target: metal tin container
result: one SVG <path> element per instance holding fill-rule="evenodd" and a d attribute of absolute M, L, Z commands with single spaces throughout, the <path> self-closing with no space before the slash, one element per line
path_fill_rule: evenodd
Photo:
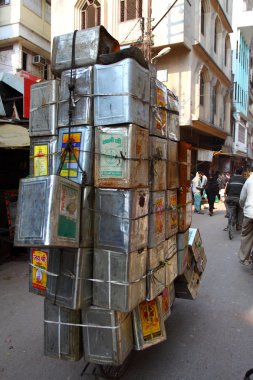
<path fill-rule="evenodd" d="M 179 115 L 176 113 L 174 113 L 167 111 L 167 134 L 168 138 L 174 141 L 180 141 L 180 130 L 179 119 Z"/>
<path fill-rule="evenodd" d="M 168 154 L 167 171 L 167 189 L 171 189 L 178 188 L 179 186 L 179 175 L 178 154 L 178 143 L 174 141 L 168 140 L 167 141 L 168 144 L 167 149 Z"/>
<path fill-rule="evenodd" d="M 200 255 L 197 261 L 197 265 L 196 265 L 198 273 L 200 274 L 198 275 L 202 275 L 203 271 L 204 272 L 207 262 L 207 256 L 206 258 L 204 247 L 202 247 L 200 251 Z"/>
<path fill-rule="evenodd" d="M 151 81 L 151 94 L 150 117 L 150 134 L 153 135 L 165 138 L 167 137 L 167 87 L 163 83 L 156 79 L 152 78 Z"/>
<path fill-rule="evenodd" d="M 94 246 L 98 248 L 120 252 L 127 253 L 135 251 L 139 249 L 147 247 L 148 235 L 148 216 L 149 190 L 147 189 L 124 190 L 112 189 L 95 189 L 95 207 L 94 240 Z"/>
<path fill-rule="evenodd" d="M 146 271 L 147 249 L 132 252 L 126 255 L 118 252 L 95 249 L 94 252 L 93 279 L 93 304 L 100 307 L 124 312 L 128 312 L 132 310 L 141 302 L 145 300 L 146 292 L 146 281 L 145 277 Z"/>
<path fill-rule="evenodd" d="M 151 301 L 144 301 L 134 309 L 132 313 L 133 315 L 134 344 L 134 348 L 137 350 L 142 350 L 154 345 L 162 342 L 167 339 L 163 316 L 161 300 L 158 296 L 157 298 Z"/>
<path fill-rule="evenodd" d="M 166 274 L 166 278 L 165 282 L 166 286 L 169 286 L 175 279 L 178 275 L 178 263 L 177 256 L 178 258 L 177 251 L 174 255 L 166 259 L 165 258 L 166 268 L 165 270 Z"/>
<path fill-rule="evenodd" d="M 72 310 L 52 304 L 49 300 L 45 299 L 44 302 L 44 355 L 47 356 L 65 360 L 79 361 L 83 352 L 82 348 L 82 340 L 80 322 L 81 324 L 81 312 L 78 310 Z"/>
<path fill-rule="evenodd" d="M 166 193 L 166 210 L 165 217 L 166 221 L 165 238 L 167 239 L 172 236 L 176 234 L 178 231 L 178 216 L 177 195 L 177 190 L 167 190 Z"/>
<path fill-rule="evenodd" d="M 59 105 L 58 126 L 69 126 L 69 94 L 70 96 L 69 86 L 71 82 L 71 73 L 72 75 L 72 81 L 74 85 L 73 98 L 71 98 L 72 106 L 72 119 L 70 125 L 80 125 L 84 124 L 93 125 L 93 67 L 89 66 L 75 69 L 63 71 L 61 77 L 61 82 L 59 100 Z"/>
<path fill-rule="evenodd" d="M 188 244 L 190 252 L 192 253 L 196 262 L 197 262 L 202 253 L 203 244 L 202 241 L 199 229 L 197 228 L 189 228 L 189 239 Z"/>
<path fill-rule="evenodd" d="M 80 204 L 81 189 L 80 185 L 59 176 L 52 175 L 50 176 L 45 176 L 21 179 L 19 187 L 19 191 L 14 243 L 16 246 L 37 247 L 49 246 L 59 248 L 64 247 L 77 248 L 79 245 Z"/>
<path fill-rule="evenodd" d="M 57 136 L 47 136 L 45 137 L 32 137 L 30 140 L 30 176 L 40 176 L 56 174 L 58 168 L 57 145 Z"/>
<path fill-rule="evenodd" d="M 177 235 L 175 234 L 165 241 L 165 260 L 167 260 L 174 255 L 177 251 Z"/>
<path fill-rule="evenodd" d="M 148 131 L 136 125 L 131 124 L 129 125 L 122 125 L 110 127 L 99 127 L 95 128 L 95 187 L 127 188 L 148 187 Z"/>
<path fill-rule="evenodd" d="M 178 233 L 177 236 L 177 246 L 178 252 L 177 250 L 178 268 L 178 275 L 181 275 L 185 270 L 187 266 L 188 258 L 188 244 L 189 230 L 188 230 L 183 233 Z"/>
<path fill-rule="evenodd" d="M 165 286 L 166 278 L 165 279 L 166 274 L 165 267 L 165 263 L 163 262 L 157 267 L 149 271 L 147 271 L 147 291 L 146 300 L 150 300 L 154 299 L 164 290 Z"/>
<path fill-rule="evenodd" d="M 59 155 L 63 155 L 67 144 L 70 140 L 73 148 L 73 152 L 67 152 L 60 174 L 61 176 L 69 179 L 80 184 L 88 185 L 92 185 L 94 181 L 93 172 L 93 163 L 94 141 L 94 127 L 86 125 L 88 126 L 81 126 L 71 127 L 69 132 L 69 128 L 65 127 L 59 128 L 58 151 Z"/>
<path fill-rule="evenodd" d="M 29 292 L 33 293 L 38 295 L 45 296 L 47 282 L 47 278 L 48 278 L 47 274 L 49 263 L 49 255 L 50 249 L 46 249 L 30 248 L 29 282 Z"/>
<path fill-rule="evenodd" d="M 179 232 L 183 232 L 187 230 L 190 226 L 192 221 L 192 193 L 190 188 L 180 188 L 180 190 L 178 190 L 178 230 Z"/>
<path fill-rule="evenodd" d="M 46 136 L 57 135 L 57 120 L 58 108 L 59 86 L 59 80 L 49 80 L 51 81 L 41 82 L 37 83 L 31 86 L 30 106 L 29 129 L 29 133 L 30 137 L 41 136 Z"/>
<path fill-rule="evenodd" d="M 66 249 L 66 248 L 58 251 L 54 250 L 50 251 L 49 269 L 49 273 L 53 274 L 48 276 L 46 291 L 46 298 L 58 305 L 75 310 L 87 307 L 92 303 L 92 283 L 90 280 L 92 276 L 93 248 Z"/>
<path fill-rule="evenodd" d="M 163 318 L 165 322 L 171 314 L 170 301 L 170 292 L 168 287 L 165 287 L 165 288 L 159 297 L 161 297 L 162 306 Z"/>
<path fill-rule="evenodd" d="M 179 147 L 178 151 L 179 167 L 179 178 L 180 186 L 185 187 L 189 187 L 191 182 L 191 144 L 189 144 L 183 141 L 180 141 L 178 147 Z"/>
<path fill-rule="evenodd" d="M 118 41 L 111 36 L 103 26 L 96 27 L 80 30 L 76 32 L 74 45 L 75 57 L 74 66 L 75 68 L 92 65 L 99 62 L 99 55 L 109 53 L 120 50 Z M 51 69 L 53 74 L 59 76 L 62 71 L 71 69 L 72 63 L 72 52 L 73 38 L 74 32 L 54 37 L 53 41 L 52 58 Z"/>
<path fill-rule="evenodd" d="M 157 246 L 148 250 L 147 259 L 147 270 L 150 270 L 155 268 L 159 266 L 160 263 L 164 262 L 165 252 L 165 242 L 162 242 Z"/>
<path fill-rule="evenodd" d="M 108 310 L 94 306 L 91 306 L 89 309 L 82 312 L 82 319 L 85 326 L 83 329 L 83 340 L 84 344 L 85 360 L 93 363 L 117 366 L 122 364 L 130 353 L 133 347 L 133 336 L 131 314 L 129 313 L 123 313 L 118 311 Z"/>
<path fill-rule="evenodd" d="M 150 192 L 150 199 L 149 214 L 148 237 L 148 248 L 153 248 L 160 244 L 161 242 L 165 241 L 165 191 L 161 191 L 159 192 Z"/>
<path fill-rule="evenodd" d="M 200 279 L 199 274 L 193 271 L 192 274 L 190 281 L 187 283 L 183 282 L 179 282 L 178 278 L 175 282 L 175 294 L 176 298 L 180 298 L 193 300 L 196 299 L 200 284 Z"/>
<path fill-rule="evenodd" d="M 95 193 L 94 188 L 90 186 L 87 186 L 81 189 L 81 215 L 80 220 L 81 218 L 80 225 L 80 247 L 93 247 L 94 243 L 94 209 Z"/>
<path fill-rule="evenodd" d="M 150 170 L 149 169 L 150 176 L 149 183 L 150 181 L 150 189 L 153 191 L 157 191 L 166 190 L 166 178 L 167 156 L 167 140 L 154 136 L 150 136 L 149 141 L 149 148 Z"/>
<path fill-rule="evenodd" d="M 139 65 L 134 59 L 128 58 L 118 62 L 108 65 L 95 65 L 94 74 L 94 91 L 95 95 L 94 102 L 94 126 L 111 125 L 125 123 L 133 123 L 148 129 L 149 127 L 149 113 L 150 91 L 150 75 L 149 71 Z"/>
<path fill-rule="evenodd" d="M 179 113 L 179 100 L 177 96 L 175 96 L 175 95 L 171 90 L 167 89 L 168 100 L 167 98 L 168 109 L 171 111 L 172 111 Z"/>

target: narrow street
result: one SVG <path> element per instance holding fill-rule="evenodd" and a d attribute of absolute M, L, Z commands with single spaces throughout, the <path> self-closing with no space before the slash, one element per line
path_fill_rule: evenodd
<path fill-rule="evenodd" d="M 242 380 L 246 371 L 253 366 L 252 344 L 253 338 L 253 304 L 252 300 L 253 272 L 250 268 L 239 264 L 237 256 L 240 240 L 239 232 L 231 242 L 223 229 L 228 221 L 224 217 L 223 205 L 218 205 L 213 217 L 209 217 L 207 209 L 204 215 L 193 215 L 192 227 L 199 227 L 205 247 L 208 262 L 202 281 L 197 299 L 193 301 L 176 299 L 171 316 L 167 321 L 167 341 L 148 350 L 133 353 L 123 380 L 151 380 L 155 379 L 188 380 Z M 43 356 L 43 299 L 28 292 L 28 266 L 27 255 L 15 259 L 0 266 L 0 379 L 7 380 L 21 379 L 36 380 L 66 380 L 92 378 L 92 376 L 79 377 L 85 364 L 83 359 L 76 363 L 55 360 Z"/>

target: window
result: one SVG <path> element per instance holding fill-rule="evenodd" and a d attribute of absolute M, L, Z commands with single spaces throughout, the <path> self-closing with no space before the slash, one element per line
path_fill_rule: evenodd
<path fill-rule="evenodd" d="M 228 0 L 226 0 L 226 12 L 228 12 Z"/>
<path fill-rule="evenodd" d="M 236 43 L 236 59 L 238 59 L 238 40 Z"/>
<path fill-rule="evenodd" d="M 214 87 L 213 92 L 213 114 L 216 115 L 217 109 L 217 89 L 218 88 Z"/>
<path fill-rule="evenodd" d="M 215 23 L 214 38 L 214 51 L 216 54 L 217 50 L 218 36 L 218 22 L 217 17 Z"/>
<path fill-rule="evenodd" d="M 235 82 L 234 85 L 234 99 L 236 102 L 237 98 L 237 82 Z"/>
<path fill-rule="evenodd" d="M 84 29 L 92 27 L 99 26 L 101 23 L 101 7 L 99 1 L 95 0 L 87 0 L 83 6 L 81 10 L 81 28 Z"/>
<path fill-rule="evenodd" d="M 200 105 L 204 106 L 204 82 L 203 73 L 201 73 L 200 76 Z"/>
<path fill-rule="evenodd" d="M 120 0 L 120 21 L 123 22 L 134 19 L 142 17 L 142 0 Z"/>
<path fill-rule="evenodd" d="M 204 35 L 205 35 L 205 12 L 204 8 L 203 1 L 201 1 L 201 34 Z"/>
<path fill-rule="evenodd" d="M 229 56 L 230 48 L 231 50 L 230 39 L 228 35 L 227 35 L 225 39 L 225 45 L 224 58 L 224 62 L 225 66 L 227 66 L 229 62 L 228 60 Z"/>
<path fill-rule="evenodd" d="M 28 54 L 24 52 L 22 52 L 22 68 L 25 72 L 27 69 L 27 62 Z"/>
<path fill-rule="evenodd" d="M 48 66 L 47 63 L 44 67 L 43 74 L 44 79 L 47 80 L 48 80 Z"/>

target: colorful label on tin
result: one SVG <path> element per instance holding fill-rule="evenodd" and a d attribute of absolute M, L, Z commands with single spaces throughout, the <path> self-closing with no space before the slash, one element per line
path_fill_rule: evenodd
<path fill-rule="evenodd" d="M 67 238 L 72 239 L 76 239 L 77 220 L 78 214 L 77 209 L 78 211 L 78 191 L 75 189 L 62 184 L 61 186 L 60 201 L 59 221 L 58 228 L 58 236 Z"/>
<path fill-rule="evenodd" d="M 155 229 L 156 233 L 162 233 L 164 229 L 164 212 L 163 214 L 164 208 L 164 199 L 162 198 L 158 198 L 157 200 L 156 198 L 155 205 L 156 214 Z"/>
<path fill-rule="evenodd" d="M 100 134 L 100 178 L 124 178 L 125 174 L 125 164 L 124 160 L 122 156 L 124 157 L 126 153 L 127 141 L 127 137 L 122 133 L 117 133 L 113 134 L 103 133 Z"/>
<path fill-rule="evenodd" d="M 48 156 L 48 145 L 35 145 L 34 148 L 34 176 L 43 176 L 48 175 L 48 161 L 49 163 Z"/>
<path fill-rule="evenodd" d="M 165 129 L 166 123 L 166 119 L 167 111 L 164 109 L 158 108 L 156 113 L 155 120 L 156 118 L 156 123 L 155 125 L 156 129 L 162 130 Z M 167 94 L 165 94 L 163 90 L 158 87 L 157 87 L 156 91 L 157 95 L 157 105 L 160 107 L 164 107 L 166 106 Z"/>
<path fill-rule="evenodd" d="M 177 201 L 177 196 L 178 195 L 174 194 L 172 195 L 171 195 L 169 200 L 170 208 L 170 214 L 169 212 L 170 218 L 170 225 L 172 229 L 177 228 L 178 222 L 178 218 Z"/>
<path fill-rule="evenodd" d="M 32 287 L 36 289 L 38 289 L 44 291 L 46 290 L 47 276 L 47 275 L 44 271 L 44 270 L 48 271 L 48 251 L 45 251 L 37 249 L 32 249 L 32 251 L 31 264 L 36 266 L 36 268 L 32 267 Z"/>
<path fill-rule="evenodd" d="M 62 135 L 61 150 L 61 154 L 63 154 L 69 140 L 71 140 L 71 143 L 73 150 L 72 152 L 67 152 L 66 155 L 64 163 L 60 174 L 61 176 L 66 177 L 73 178 L 78 176 L 78 162 L 80 154 L 81 141 L 82 137 L 82 133 L 81 132 L 77 132 L 75 133 L 65 133 Z"/>
<path fill-rule="evenodd" d="M 150 301 L 146 301 L 142 302 L 139 306 L 142 329 L 143 337 L 144 341 L 149 341 L 158 336 L 161 336 L 161 332 L 160 321 L 157 307 L 156 300 L 152 300 Z"/>

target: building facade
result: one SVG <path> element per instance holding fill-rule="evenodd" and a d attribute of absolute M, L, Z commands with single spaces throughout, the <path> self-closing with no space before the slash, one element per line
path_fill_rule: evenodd
<path fill-rule="evenodd" d="M 252 50 L 251 52 L 253 33 L 253 0 L 238 0 L 233 3 L 233 33 L 231 37 L 232 45 L 232 62 L 233 84 L 233 114 L 232 125 L 233 149 L 235 165 L 251 166 L 252 156 L 252 70 Z"/>

